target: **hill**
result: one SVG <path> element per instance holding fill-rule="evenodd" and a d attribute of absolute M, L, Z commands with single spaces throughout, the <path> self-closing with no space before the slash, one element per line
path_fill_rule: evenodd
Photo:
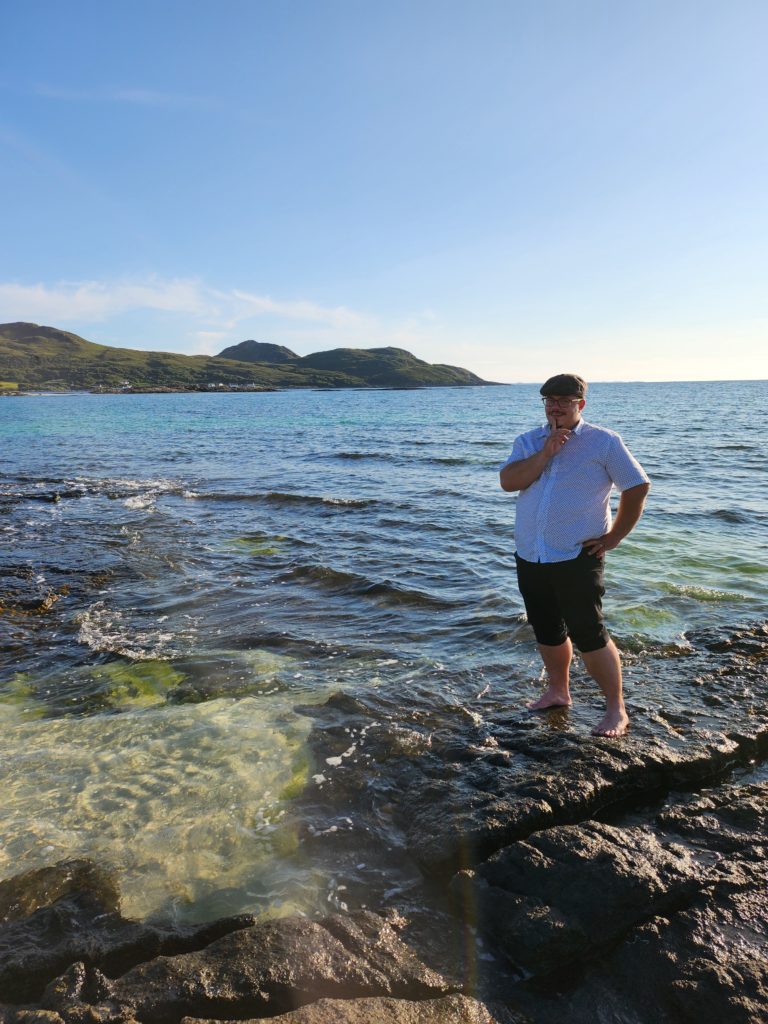
<path fill-rule="evenodd" d="M 277 388 L 414 387 L 483 385 L 487 383 L 465 369 L 425 363 L 404 350 L 395 348 L 363 349 L 338 349 L 302 357 L 281 346 L 248 341 L 224 350 L 217 356 L 188 356 L 158 351 L 147 352 L 92 343 L 70 332 L 31 323 L 0 323 L 0 379 L 6 388 L 17 384 L 19 390 L 121 388 L 171 388 L 183 390 L 204 389 L 221 385 L 228 387 Z"/>
<path fill-rule="evenodd" d="M 248 362 L 259 362 L 281 364 L 296 362 L 300 357 L 289 349 L 283 346 L 251 340 L 246 340 L 236 345 L 226 348 L 219 353 L 218 358 L 225 358 Z"/>
<path fill-rule="evenodd" d="M 487 383 L 467 370 L 442 364 L 428 364 L 405 350 L 393 347 L 362 349 L 339 348 L 300 357 L 287 348 L 249 340 L 223 350 L 217 358 L 231 358 L 243 361 L 282 364 L 290 364 L 302 370 L 339 373 L 362 382 L 361 386 L 384 387 L 412 387 L 466 385 L 477 385 Z"/>
<path fill-rule="evenodd" d="M 405 350 L 392 347 L 360 349 L 341 348 L 309 355 L 299 360 L 299 366 L 307 368 L 341 373 L 364 380 L 369 387 L 407 387 L 477 385 L 488 383 L 466 370 L 445 365 L 426 363 Z"/>

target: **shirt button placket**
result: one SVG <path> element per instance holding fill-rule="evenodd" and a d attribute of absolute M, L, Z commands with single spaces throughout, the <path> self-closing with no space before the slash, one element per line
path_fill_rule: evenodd
<path fill-rule="evenodd" d="M 539 506 L 536 524 L 536 547 L 537 561 L 547 561 L 549 553 L 544 540 L 544 531 L 549 515 L 551 499 L 558 468 L 556 456 L 548 464 L 544 472 L 547 477 L 545 484 L 541 502 Z"/>

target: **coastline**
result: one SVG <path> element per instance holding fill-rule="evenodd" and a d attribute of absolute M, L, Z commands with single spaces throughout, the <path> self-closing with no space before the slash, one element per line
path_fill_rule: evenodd
<path fill-rule="evenodd" d="M 344 894 L 353 905 L 324 916 L 271 919 L 244 914 L 184 927 L 129 920 L 120 915 L 120 894 L 110 872 L 88 860 L 64 862 L 0 882 L 0 1022 L 23 1024 L 45 1011 L 47 1023 L 257 1019 L 309 1024 L 387 1024 L 557 1024 L 565 1017 L 579 1024 L 596 1020 L 600 1006 L 623 1006 L 640 1023 L 669 1018 L 752 1024 L 768 1012 L 768 975 L 762 955 L 768 924 L 760 882 L 768 866 L 768 783 L 764 765 L 768 750 L 768 622 L 735 631 L 707 630 L 690 636 L 691 654 L 685 659 L 651 658 L 643 670 L 654 682 L 654 692 L 636 696 L 631 734 L 618 742 L 551 732 L 535 724 L 562 716 L 560 709 L 542 716 L 496 710 L 482 725 L 444 705 L 423 705 L 413 726 L 430 729 L 432 740 L 419 755 L 403 747 L 402 725 L 386 722 L 373 696 L 364 706 L 340 691 L 323 704 L 305 709 L 315 722 L 311 742 L 317 766 L 342 760 L 351 735 L 366 730 L 374 762 L 383 766 L 394 802 L 393 815 L 424 878 L 423 903 L 405 914 L 360 904 L 361 893 Z M 378 854 L 364 843 L 367 821 L 380 812 L 365 783 L 368 768 L 342 762 L 322 794 L 310 784 L 296 797 L 298 818 L 321 799 L 327 821 L 354 824 L 299 836 L 316 864 Z M 650 713 L 660 692 L 682 677 L 698 680 L 675 715 L 687 721 L 679 739 Z M 754 710 L 738 697 L 744 684 L 756 695 Z"/>
<path fill-rule="evenodd" d="M 435 385 L 427 384 L 380 386 L 342 385 L 334 386 L 300 385 L 293 387 L 218 385 L 190 387 L 149 387 L 119 388 L 99 387 L 87 389 L 58 391 L 39 389 L 8 391 L 0 391 L 0 397 L 30 397 L 53 396 L 177 394 L 278 393 L 297 391 L 322 392 L 390 392 L 431 391 L 443 389 L 460 390 L 479 388 L 509 386 L 499 382 L 484 382 L 480 384 L 443 384 Z"/>
<path fill-rule="evenodd" d="M 610 561 L 610 624 L 625 660 L 631 732 L 617 743 L 590 737 L 601 699 L 575 663 L 573 708 L 532 716 L 523 709 L 540 685 L 535 650 L 510 577 L 511 508 L 495 474 L 513 432 L 540 410 L 529 388 L 367 396 L 287 393 L 267 399 L 71 399 L 5 410 L 4 549 L 1 598 L 8 674 L 0 690 L 5 764 L 0 960 L 0 1022 L 24 1024 L 44 1006 L 46 1024 L 179 1024 L 185 1014 L 206 1020 L 282 1016 L 286 1024 L 516 1022 L 592 1024 L 601 1014 L 648 1024 L 661 1019 L 753 1021 L 765 1016 L 763 884 L 768 770 L 766 628 L 737 626 L 764 618 L 768 501 L 761 446 L 748 427 L 763 387 L 596 387 L 594 405 L 637 447 L 657 484 L 642 531 Z M 698 456 L 684 444 L 688 427 L 669 419 L 668 409 L 716 392 L 729 430 Z M 34 992 L 13 987 L 37 978 Z"/>

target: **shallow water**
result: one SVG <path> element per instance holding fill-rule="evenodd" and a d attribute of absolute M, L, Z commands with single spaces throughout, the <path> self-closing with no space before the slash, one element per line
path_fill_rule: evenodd
<path fill-rule="evenodd" d="M 482 389 L 121 396 L 46 396 L 0 400 L 0 568 L 0 748 L 6 779 L 0 798 L 3 837 L 0 878 L 75 855 L 90 856 L 116 870 L 128 915 L 200 919 L 228 912 L 313 910 L 340 898 L 301 842 L 302 829 L 323 830 L 322 798 L 315 821 L 299 821 L 293 803 L 304 790 L 320 787 L 339 764 L 313 764 L 306 741 L 312 723 L 295 708 L 324 701 L 332 692 L 375 693 L 395 708 L 406 708 L 414 693 L 462 708 L 480 692 L 518 707 L 535 688 L 540 671 L 513 578 L 514 496 L 500 492 L 496 471 L 515 435 L 543 420 L 535 388 L 523 385 Z M 607 619 L 618 644 L 633 658 L 685 650 L 684 631 L 705 625 L 738 625 L 764 616 L 768 567 L 768 485 L 762 439 L 753 426 L 768 390 L 765 382 L 593 385 L 586 418 L 619 430 L 654 482 L 647 512 L 635 533 L 607 561 Z M 341 761 L 362 757 L 366 736 L 352 735 Z"/>

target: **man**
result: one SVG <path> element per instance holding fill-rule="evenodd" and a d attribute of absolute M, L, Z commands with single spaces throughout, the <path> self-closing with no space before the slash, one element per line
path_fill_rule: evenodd
<path fill-rule="evenodd" d="M 606 698 L 606 713 L 592 733 L 614 738 L 626 732 L 629 721 L 623 699 L 621 663 L 618 650 L 604 627 L 602 609 L 604 556 L 627 536 L 639 520 L 650 485 L 647 475 L 615 432 L 587 423 L 580 417 L 586 403 L 587 383 L 576 374 L 557 374 L 540 387 L 548 424 L 518 436 L 509 459 L 500 467 L 500 484 L 506 492 L 518 491 L 515 534 L 518 583 L 548 677 L 548 687 L 540 698 L 528 706 L 531 710 L 570 705 L 569 672 L 575 643 L 590 674 Z M 609 498 L 613 485 L 621 492 L 616 517 L 612 524 Z"/>

